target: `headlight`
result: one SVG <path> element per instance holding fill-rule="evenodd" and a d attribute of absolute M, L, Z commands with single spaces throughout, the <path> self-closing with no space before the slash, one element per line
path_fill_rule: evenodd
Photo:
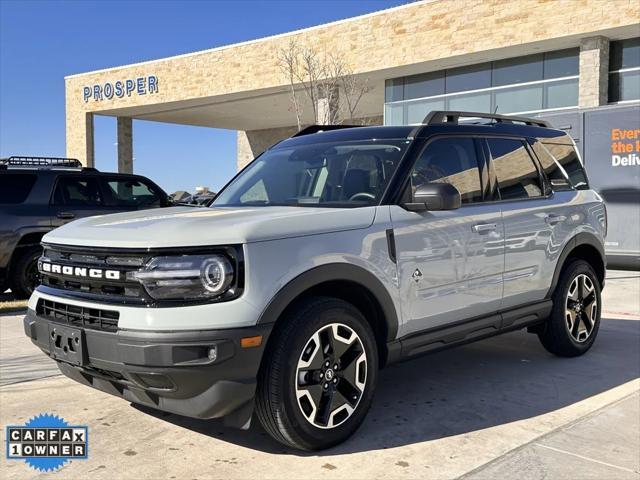
<path fill-rule="evenodd" d="M 232 265 L 224 255 L 186 255 L 184 256 L 169 256 L 155 257 L 140 270 L 127 272 L 127 280 L 135 280 L 140 282 L 151 297 L 157 300 L 204 300 L 218 297 L 226 292 L 232 284 L 234 279 L 234 273 Z"/>

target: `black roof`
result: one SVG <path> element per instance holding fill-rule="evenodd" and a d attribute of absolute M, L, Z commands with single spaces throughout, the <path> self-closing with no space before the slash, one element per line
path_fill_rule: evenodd
<path fill-rule="evenodd" d="M 564 142 L 569 138 L 567 133 L 561 130 L 553 129 L 547 121 L 541 119 L 476 112 L 450 111 L 432 111 L 424 119 L 422 124 L 410 126 L 366 126 L 344 125 L 312 125 L 300 131 L 290 138 L 276 144 L 273 148 L 281 148 L 308 144 L 380 139 L 404 139 L 425 138 L 436 134 L 455 133 L 489 135 L 496 134 L 551 139 L 564 137 Z"/>
<path fill-rule="evenodd" d="M 411 132 L 416 128 L 413 126 L 354 126 L 346 128 L 323 130 L 313 133 L 301 135 L 296 135 L 277 144 L 273 148 L 289 147 L 293 146 L 317 143 L 321 143 L 339 141 L 351 141 L 375 139 L 401 139 L 410 137 Z"/>
<path fill-rule="evenodd" d="M 438 134 L 452 133 L 490 135 L 501 135 L 550 139 L 554 138 L 567 137 L 567 133 L 561 130 L 539 126 L 518 124 L 500 123 L 466 123 L 454 124 L 442 123 L 431 125 L 405 126 L 357 126 L 331 130 L 291 137 L 275 145 L 274 149 L 310 144 L 379 139 L 403 139 L 424 138 Z"/>

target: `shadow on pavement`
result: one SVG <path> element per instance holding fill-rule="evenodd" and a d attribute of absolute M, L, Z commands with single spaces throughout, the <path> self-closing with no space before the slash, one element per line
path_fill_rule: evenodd
<path fill-rule="evenodd" d="M 570 359 L 554 357 L 543 349 L 536 336 L 520 331 L 394 365 L 382 371 L 373 405 L 365 421 L 357 433 L 344 444 L 322 452 L 306 453 L 288 449 L 273 441 L 261 428 L 256 418 L 249 432 L 225 427 L 218 420 L 202 421 L 139 407 L 141 411 L 205 435 L 261 451 L 302 456 L 311 455 L 327 456 L 392 448 L 480 430 L 545 414 L 586 399 L 640 377 L 640 321 L 603 319 L 595 346 L 584 356 Z"/>

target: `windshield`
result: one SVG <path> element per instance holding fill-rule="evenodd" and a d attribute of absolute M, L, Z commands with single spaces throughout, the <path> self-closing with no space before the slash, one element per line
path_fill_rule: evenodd
<path fill-rule="evenodd" d="M 217 196 L 212 206 L 306 206 L 329 207 L 354 207 L 378 204 L 385 188 L 410 142 L 406 139 L 398 140 L 365 140 L 310 144 L 288 147 L 284 146 L 267 151 L 253 162 Z"/>

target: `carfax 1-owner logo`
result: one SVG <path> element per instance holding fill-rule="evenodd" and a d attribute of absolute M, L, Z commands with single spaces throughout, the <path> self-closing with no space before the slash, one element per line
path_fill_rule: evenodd
<path fill-rule="evenodd" d="M 63 419 L 57 416 L 48 414 L 41 414 L 31 419 L 24 425 L 11 425 L 6 427 L 6 454 L 8 460 L 23 460 L 34 469 L 45 472 L 60 469 L 67 461 L 88 458 L 88 428 L 84 426 L 71 426 Z"/>

